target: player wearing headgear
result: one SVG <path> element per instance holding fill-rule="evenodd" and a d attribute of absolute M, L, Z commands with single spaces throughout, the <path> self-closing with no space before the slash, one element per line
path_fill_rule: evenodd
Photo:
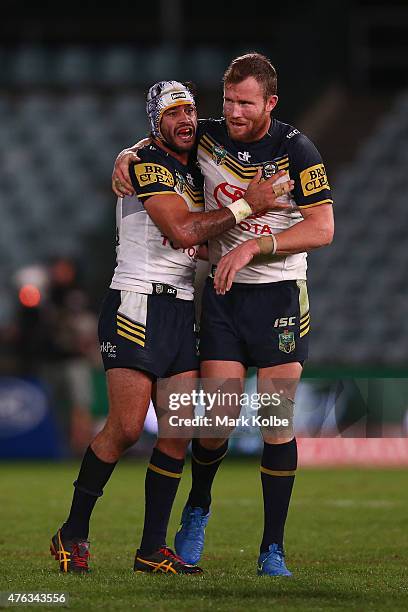
<path fill-rule="evenodd" d="M 294 395 L 308 351 L 308 335 L 310 328 L 309 304 L 306 285 L 306 252 L 330 243 L 333 236 L 332 199 L 324 165 L 319 153 L 311 142 L 296 129 L 271 117 L 278 100 L 276 71 L 268 59 L 257 53 L 249 53 L 232 61 L 224 76 L 224 119 L 202 121 L 198 136 L 198 160 L 205 179 L 205 206 L 208 211 L 221 209 L 242 196 L 249 181 L 260 171 L 265 178 L 283 170 L 294 180 L 293 195 L 282 188 L 282 200 L 293 204 L 291 208 L 249 217 L 209 242 L 209 257 L 214 271 L 204 288 L 200 336 L 201 375 L 203 379 L 228 379 L 238 381 L 236 392 L 241 392 L 248 365 L 258 367 L 258 392 L 272 395 L 277 389 L 281 396 L 278 416 L 288 419 L 290 426 L 285 429 L 263 429 L 264 445 L 261 466 L 261 473 L 264 501 L 264 529 L 258 562 L 258 574 L 290 576 L 284 557 L 283 540 L 284 528 L 297 465 L 297 448 L 292 425 Z M 192 444 L 192 463 L 193 485 L 183 513 L 180 530 L 176 536 L 176 550 L 192 563 L 199 561 L 204 545 L 204 531 L 208 521 L 212 481 L 227 450 L 227 442 L 221 439 L 207 439 L 203 436 Z M 125 150 L 118 156 L 113 175 L 118 178 L 124 192 L 130 187 L 126 172 L 131 152 Z M 266 405 L 266 412 L 272 416 L 276 409 Z"/>
<path fill-rule="evenodd" d="M 247 200 L 208 214 L 203 212 L 202 177 L 196 165 L 188 159 L 196 137 L 197 119 L 194 97 L 186 86 L 176 81 L 162 81 L 151 87 L 147 97 L 147 112 L 153 141 L 140 151 L 140 160 L 131 167 L 131 177 L 137 197 L 119 198 L 117 204 L 117 264 L 109 290 L 102 307 L 99 322 L 99 335 L 102 357 L 107 376 L 109 411 L 106 423 L 87 449 L 77 479 L 70 514 L 51 542 L 51 552 L 59 562 L 61 571 L 87 572 L 89 555 L 89 521 L 94 507 L 123 452 L 137 441 L 143 426 L 151 397 L 157 411 L 155 396 L 155 383 L 158 378 L 190 381 L 196 378 L 198 366 L 194 330 L 193 281 L 199 243 L 235 225 L 238 220 L 275 204 L 274 179 L 261 185 L 254 181 L 245 193 Z M 147 471 L 145 486 L 145 519 L 141 544 L 135 556 L 134 572 L 184 574 L 199 574 L 202 570 L 187 563 L 166 546 L 166 536 L 168 521 L 182 472 L 188 439 L 159 438 L 153 451 Z"/>

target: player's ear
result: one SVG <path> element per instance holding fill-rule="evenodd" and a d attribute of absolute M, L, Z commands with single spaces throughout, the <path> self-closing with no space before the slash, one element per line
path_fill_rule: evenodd
<path fill-rule="evenodd" d="M 266 101 L 266 110 L 267 112 L 271 112 L 274 109 L 278 102 L 278 96 L 276 95 L 271 95 L 273 96 L 269 96 Z"/>

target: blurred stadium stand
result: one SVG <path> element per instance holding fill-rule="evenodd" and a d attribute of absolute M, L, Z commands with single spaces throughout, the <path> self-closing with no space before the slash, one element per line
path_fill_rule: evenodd
<path fill-rule="evenodd" d="M 0 234 L 0 435 L 5 456 L 9 456 L 4 436 L 16 426 L 9 442 L 18 455 L 79 453 L 86 440 L 91 417 L 98 428 L 107 412 L 105 383 L 97 341 L 91 326 L 113 271 L 115 198 L 109 187 L 113 161 L 120 149 L 146 134 L 145 92 L 153 81 L 170 78 L 193 81 L 197 85 L 200 116 L 220 116 L 222 103 L 221 84 L 223 71 L 234 56 L 255 49 L 269 56 L 278 69 L 279 101 L 276 117 L 299 128 L 314 141 L 324 156 L 335 199 L 336 233 L 333 245 L 309 256 L 309 279 L 312 319 L 311 355 L 300 390 L 300 404 L 305 408 L 303 430 L 308 416 L 319 419 L 317 437 L 335 422 L 341 435 L 362 436 L 400 435 L 407 422 L 405 379 L 399 387 L 394 376 L 407 378 L 408 328 L 405 271 L 407 264 L 405 206 L 408 178 L 408 7 L 405 0 L 313 0 L 282 5 L 264 0 L 252 0 L 250 11 L 231 10 L 231 3 L 207 0 L 205 5 L 184 0 L 159 0 L 155 5 L 116 0 L 113 7 L 88 0 L 74 0 L 63 6 L 44 0 L 33 3 L 3 0 L 0 24 L 0 189 L 2 204 Z M 74 358 L 86 357 L 91 381 L 91 400 L 83 406 L 68 401 L 69 393 L 55 392 L 55 403 L 50 397 L 43 369 L 67 370 L 70 365 L 61 352 L 60 361 L 44 345 L 44 338 L 50 309 L 50 261 L 63 257 L 78 264 L 79 286 L 87 300 L 81 317 L 88 324 L 77 330 Z M 345 392 L 341 402 L 327 408 L 327 391 L 342 385 L 342 376 L 366 378 L 382 408 L 374 411 L 372 399 L 352 403 Z M 32 275 L 44 280 L 39 308 L 25 308 L 18 298 L 19 283 Z M 62 432 L 55 449 L 46 449 L 37 435 L 38 451 L 27 451 L 28 426 Z M 237 451 L 252 452 L 260 447 L 256 435 L 235 442 Z M 76 312 L 70 314 L 78 324 L 81 320 Z M 338 456 L 348 456 L 342 445 Z M 320 395 L 324 400 L 324 410 L 319 408 Z M 147 444 L 155 437 L 149 429 Z M 311 463 L 317 453 L 311 448 Z"/>
<path fill-rule="evenodd" d="M 269 3 L 256 1 L 244 25 L 242 15 L 231 14 L 226 4 L 210 1 L 204 12 L 185 0 L 159 3 L 154 17 L 147 6 L 132 7 L 122 0 L 116 1 L 114 19 L 110 7 L 99 7 L 96 14 L 93 1 L 73 2 L 60 13 L 50 1 L 26 7 L 21 20 L 21 3 L 3 1 L 0 56 L 0 187 L 3 202 L 0 229 L 0 268 L 2 276 L 0 327 L 12 317 L 15 298 L 14 273 L 21 267 L 57 256 L 73 256 L 81 262 L 96 306 L 111 275 L 114 259 L 113 229 L 114 197 L 110 190 L 111 163 L 119 150 L 147 132 L 143 98 L 148 85 L 161 78 L 191 79 L 198 85 L 200 116 L 219 115 L 221 107 L 220 83 L 224 68 L 235 54 L 255 48 L 268 54 L 278 66 L 280 95 L 277 118 L 297 125 L 316 142 L 326 160 L 335 197 L 337 230 L 333 246 L 310 256 L 310 290 L 314 323 L 311 362 L 318 365 L 343 364 L 405 365 L 408 349 L 408 325 L 406 316 L 405 266 L 407 262 L 403 222 L 405 206 L 408 117 L 407 71 L 408 9 L 403 2 L 357 2 L 332 2 L 329 16 L 326 3 L 316 0 L 310 3 L 308 13 L 271 8 Z M 245 41 L 237 34 L 245 29 Z M 316 14 L 322 17 L 316 28 Z"/>

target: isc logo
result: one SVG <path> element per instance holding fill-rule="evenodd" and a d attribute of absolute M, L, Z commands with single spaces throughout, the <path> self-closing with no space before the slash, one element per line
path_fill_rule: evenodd
<path fill-rule="evenodd" d="M 291 326 L 295 325 L 295 321 L 296 317 L 292 316 L 293 317 L 287 317 L 277 318 L 274 323 L 274 327 L 284 327 Z"/>

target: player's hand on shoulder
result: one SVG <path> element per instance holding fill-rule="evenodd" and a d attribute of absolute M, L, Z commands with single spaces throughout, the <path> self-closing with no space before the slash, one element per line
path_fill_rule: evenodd
<path fill-rule="evenodd" d="M 288 174 L 285 170 L 281 170 L 266 180 L 262 180 L 262 173 L 261 168 L 258 168 L 257 173 L 251 181 L 244 196 L 245 200 L 248 202 L 254 213 L 258 213 L 266 210 L 285 211 L 289 211 L 293 208 L 291 202 L 277 201 L 281 196 L 290 193 L 294 187 L 294 181 L 290 179 L 286 181 L 279 181 Z"/>
<path fill-rule="evenodd" d="M 136 153 L 129 149 L 125 149 L 119 153 L 115 161 L 112 177 L 112 189 L 118 197 L 131 196 L 134 194 L 134 190 L 129 173 L 129 163 L 140 161 L 140 159 Z"/>
<path fill-rule="evenodd" d="M 129 164 L 141 161 L 137 151 L 151 143 L 151 138 L 144 138 L 136 143 L 133 147 L 122 150 L 116 158 L 112 175 L 112 189 L 118 197 L 131 196 L 135 193 L 129 173 Z"/>
<path fill-rule="evenodd" d="M 221 258 L 220 262 L 218 263 L 214 279 L 214 286 L 215 290 L 218 295 L 223 295 L 230 290 L 236 274 L 240 270 L 248 264 L 252 260 L 254 256 L 259 255 L 260 249 L 255 239 L 250 239 L 233 249 Z"/>

